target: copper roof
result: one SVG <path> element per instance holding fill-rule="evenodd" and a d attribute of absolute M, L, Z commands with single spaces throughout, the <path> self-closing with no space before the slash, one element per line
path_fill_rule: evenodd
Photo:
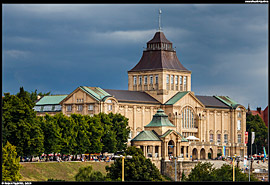
<path fill-rule="evenodd" d="M 176 54 L 176 52 L 172 47 L 172 43 L 166 39 L 166 38 L 163 32 L 157 32 L 152 40 L 150 40 L 147 44 L 147 48 L 143 53 L 143 54 L 140 60 L 136 66 L 129 71 L 129 72 L 136 71 L 148 70 L 167 69 L 184 71 L 188 71 L 180 62 Z M 160 45 L 157 48 L 156 45 L 154 45 L 155 47 L 156 48 L 152 48 L 151 44 L 156 43 Z M 164 45 L 168 44 L 168 47 L 164 47 Z"/>

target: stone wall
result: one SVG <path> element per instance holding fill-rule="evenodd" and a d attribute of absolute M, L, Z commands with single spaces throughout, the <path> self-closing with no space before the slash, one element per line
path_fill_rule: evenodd
<path fill-rule="evenodd" d="M 197 163 L 198 162 L 190 161 L 178 161 L 176 162 L 177 170 L 177 181 L 181 181 L 182 175 L 183 171 L 186 177 L 187 176 L 189 175 L 191 171 Z M 175 180 L 175 162 L 174 160 L 166 161 L 162 160 L 164 161 L 161 161 L 161 172 L 164 176 L 165 175 L 173 180 Z"/>

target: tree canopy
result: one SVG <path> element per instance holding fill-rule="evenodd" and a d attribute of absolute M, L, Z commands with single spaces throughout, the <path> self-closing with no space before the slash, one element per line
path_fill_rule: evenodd
<path fill-rule="evenodd" d="M 23 167 L 19 164 L 20 158 L 17 156 L 16 147 L 12 145 L 7 141 L 6 145 L 3 147 L 2 145 L 2 181 L 19 181 L 22 177 L 20 173 L 20 169 Z"/>
<path fill-rule="evenodd" d="M 26 91 L 21 86 L 20 92 L 15 95 L 11 95 L 8 93 L 4 93 L 2 104 L 3 113 L 2 118 L 3 122 L 2 127 L 4 144 L 8 141 L 17 147 L 17 153 L 21 156 L 37 156 L 42 154 L 43 152 L 47 154 L 51 153 L 72 154 L 95 153 L 106 152 L 113 153 L 126 149 L 130 129 L 128 126 L 128 119 L 120 114 L 109 113 L 111 114 L 100 113 L 92 117 L 88 115 L 74 114 L 67 116 L 60 112 L 52 116 L 47 114 L 44 116 L 37 116 L 33 108 L 37 97 L 37 95 L 44 95 L 44 93 L 37 94 L 37 91 L 30 93 Z M 46 95 L 50 93 L 45 93 Z"/>
<path fill-rule="evenodd" d="M 259 115 L 255 115 L 255 116 L 251 114 L 247 114 L 246 121 L 246 129 L 248 132 L 248 150 L 249 156 L 251 153 L 251 132 L 255 132 L 255 140 L 252 149 L 252 153 L 255 154 L 257 149 L 257 153 L 263 153 L 263 147 L 266 147 L 266 151 L 268 151 L 268 130 L 264 122 Z"/>
<path fill-rule="evenodd" d="M 93 171 L 93 169 L 91 165 L 90 166 L 84 167 L 79 168 L 79 172 L 75 175 L 75 180 L 78 181 L 103 181 L 107 178 L 99 171 Z"/>
<path fill-rule="evenodd" d="M 217 169 L 212 166 L 214 165 L 209 162 L 203 162 L 205 163 L 200 162 L 190 171 L 192 172 L 188 175 L 189 176 L 181 179 L 184 181 L 191 181 L 195 182 L 202 181 L 233 181 L 233 168 L 232 166 L 228 164 L 224 164 L 219 168 Z M 242 173 L 240 169 L 236 167 L 235 168 L 235 181 L 249 181 L 248 175 L 244 173 Z M 258 179 L 256 179 L 251 173 L 251 181 L 258 181 Z"/>
<path fill-rule="evenodd" d="M 33 111 L 34 104 L 26 94 L 22 87 L 17 95 L 10 95 L 9 93 L 5 93 L 4 95 L 2 107 L 3 114 L 2 115 L 2 120 L 3 142 L 4 144 L 8 141 L 13 145 L 17 146 L 17 151 L 20 156 L 35 155 L 40 155 L 43 151 L 43 146 L 44 138 L 43 133 L 37 121 L 36 123 L 36 114 L 34 110 Z"/>
<path fill-rule="evenodd" d="M 125 156 L 129 155 L 132 156 L 132 159 L 125 159 L 124 162 L 124 173 L 125 171 L 124 177 L 125 181 L 162 181 L 162 176 L 159 171 L 157 167 L 152 163 L 150 159 L 146 159 L 141 149 L 134 147 L 136 146 L 132 146 L 127 148 L 123 154 Z M 122 174 L 122 159 L 118 158 L 110 167 L 106 165 L 107 177 L 107 178 L 112 180 L 113 181 L 117 181 L 121 180 Z"/>

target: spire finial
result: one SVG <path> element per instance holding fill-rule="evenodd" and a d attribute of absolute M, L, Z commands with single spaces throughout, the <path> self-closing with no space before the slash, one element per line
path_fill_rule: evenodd
<path fill-rule="evenodd" d="M 161 13 L 162 13 L 161 9 L 159 9 L 159 31 L 161 31 Z"/>

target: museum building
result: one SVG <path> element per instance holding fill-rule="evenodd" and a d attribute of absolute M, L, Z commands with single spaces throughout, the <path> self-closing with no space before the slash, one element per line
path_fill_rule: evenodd
<path fill-rule="evenodd" d="M 68 116 L 73 113 L 77 113 L 91 116 L 100 112 L 109 113 L 119 113 L 128 118 L 131 131 L 130 135 L 129 144 L 134 145 L 141 148 L 146 156 L 152 160 L 169 160 L 170 156 L 177 156 L 179 160 L 204 159 L 216 157 L 218 153 L 222 153 L 225 145 L 225 156 L 231 156 L 235 155 L 243 157 L 247 152 L 247 148 L 245 143 L 246 115 L 247 109 L 227 96 L 206 96 L 196 95 L 191 89 L 191 71 L 187 69 L 182 65 L 177 56 L 172 44 L 160 29 L 147 44 L 147 48 L 143 51 L 143 55 L 135 67 L 128 71 L 128 90 L 103 89 L 99 87 L 81 86 L 77 88 L 69 94 L 44 96 L 37 102 L 34 108 L 37 112 L 37 115 L 43 116 L 47 113 L 53 115 L 60 112 Z"/>

